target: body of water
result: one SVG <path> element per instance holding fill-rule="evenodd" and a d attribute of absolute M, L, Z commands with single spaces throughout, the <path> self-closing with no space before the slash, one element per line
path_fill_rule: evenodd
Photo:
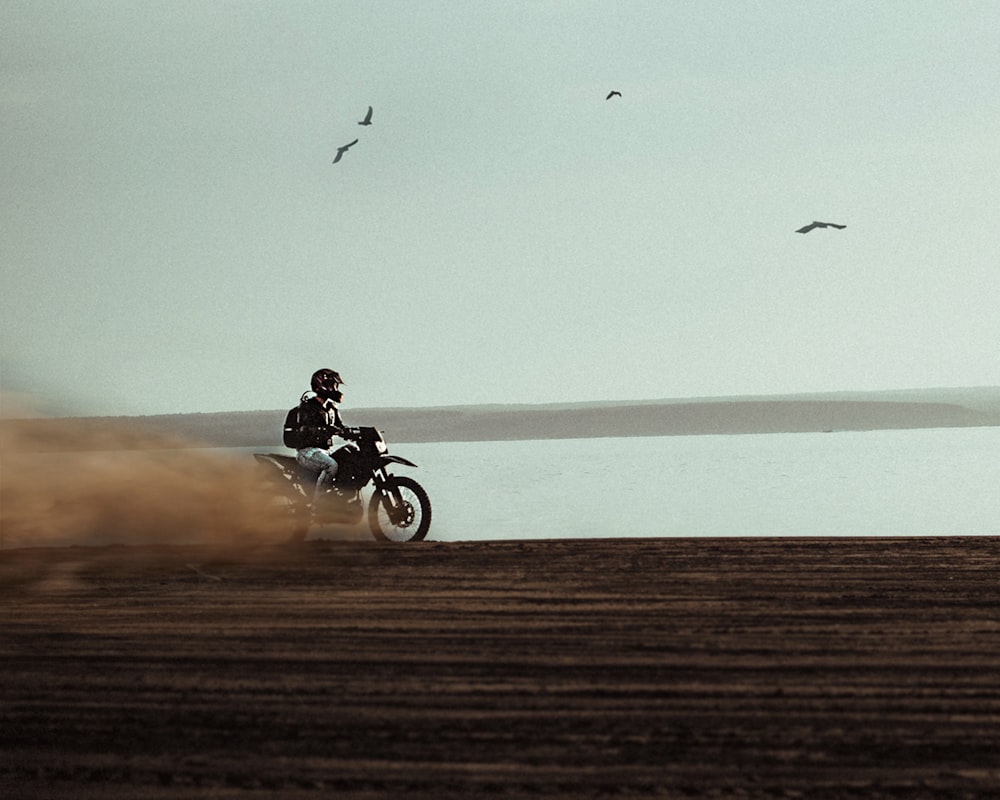
<path fill-rule="evenodd" d="M 435 510 L 430 539 L 461 540 L 528 538 L 658 536 L 862 536 L 993 535 L 1000 531 L 1000 427 L 858 432 L 401 444 L 390 449 L 420 464 L 418 469 L 400 467 L 395 471 L 413 476 L 427 488 Z"/>

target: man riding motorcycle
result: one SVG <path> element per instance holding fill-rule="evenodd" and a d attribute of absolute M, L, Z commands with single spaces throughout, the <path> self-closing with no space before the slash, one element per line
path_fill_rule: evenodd
<path fill-rule="evenodd" d="M 334 437 L 341 437 L 348 431 L 341 418 L 338 405 L 344 397 L 340 387 L 345 384 L 339 373 L 331 369 L 325 368 L 316 371 L 311 378 L 311 392 L 303 393 L 298 409 L 298 429 L 301 445 L 297 450 L 296 459 L 301 466 L 318 474 L 315 487 L 314 500 L 328 490 L 332 489 L 340 466 L 332 454 L 335 448 L 341 448 L 341 443 L 334 444 Z"/>
<path fill-rule="evenodd" d="M 279 518 L 288 521 L 294 541 L 303 541 L 311 525 L 355 526 L 367 519 L 369 530 L 378 541 L 422 541 L 426 536 L 431 523 L 432 508 L 426 490 L 409 476 L 394 474 L 394 466 L 416 467 L 415 462 L 391 453 L 381 431 L 373 427 L 348 428 L 344 424 L 337 407 L 343 398 L 341 376 L 333 369 L 320 369 L 311 376 L 311 387 L 285 415 L 282 443 L 297 454 L 253 453 L 261 468 L 261 488 L 272 496 Z"/>

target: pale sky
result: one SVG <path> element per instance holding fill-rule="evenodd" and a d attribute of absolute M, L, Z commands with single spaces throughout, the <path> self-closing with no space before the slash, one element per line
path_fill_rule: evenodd
<path fill-rule="evenodd" d="M 139 414 L 288 408 L 318 367 L 337 368 L 348 382 L 345 407 L 559 402 L 1000 385 L 1000 3 L 928 0 L 560 2 L 147 2 L 6 0 L 0 6 L 0 377 L 3 391 L 27 392 L 65 414 Z M 847 224 L 846 230 L 793 231 L 814 219 Z M 337 146 L 361 140 L 334 165 Z M 373 125 L 357 125 L 371 104 Z"/>

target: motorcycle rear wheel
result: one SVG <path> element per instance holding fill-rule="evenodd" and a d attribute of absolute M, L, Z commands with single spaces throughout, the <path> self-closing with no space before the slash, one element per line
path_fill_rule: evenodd
<path fill-rule="evenodd" d="M 275 495 L 271 502 L 272 512 L 280 529 L 286 533 L 290 542 L 303 542 L 308 534 L 309 524 L 309 513 L 304 504 L 304 499 L 290 494 Z"/>
<path fill-rule="evenodd" d="M 377 491 L 371 497 L 368 510 L 368 519 L 370 531 L 377 540 L 399 542 L 420 541 L 425 538 L 429 530 L 432 512 L 430 500 L 425 490 L 413 479 L 403 476 L 392 476 L 386 486 L 384 493 Z"/>

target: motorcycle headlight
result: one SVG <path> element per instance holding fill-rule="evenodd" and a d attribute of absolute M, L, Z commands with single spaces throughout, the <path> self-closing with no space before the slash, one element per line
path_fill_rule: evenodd
<path fill-rule="evenodd" d="M 381 454 L 388 452 L 388 448 L 386 442 L 380 438 L 375 443 L 376 450 Z"/>

